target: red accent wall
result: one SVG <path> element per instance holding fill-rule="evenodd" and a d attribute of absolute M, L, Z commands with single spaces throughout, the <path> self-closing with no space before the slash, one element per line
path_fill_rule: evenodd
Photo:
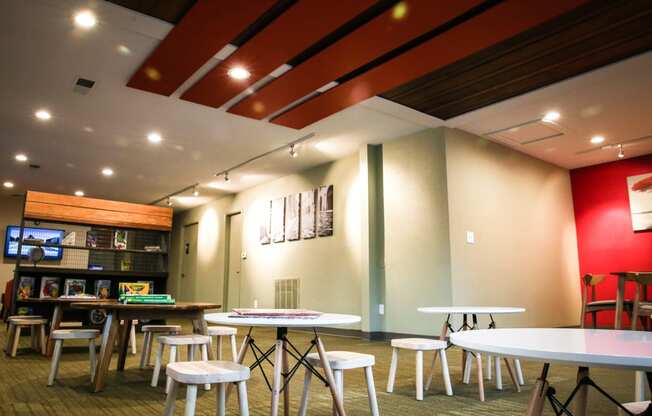
<path fill-rule="evenodd" d="M 634 232 L 632 228 L 626 177 L 652 172 L 652 154 L 640 157 L 571 170 L 570 174 L 577 234 L 580 273 L 608 274 L 613 271 L 652 271 L 652 231 Z M 598 299 L 615 299 L 617 283 L 615 277 L 609 277 L 606 282 L 602 283 L 597 291 Z M 601 312 L 598 321 L 599 325 L 613 327 L 614 315 L 609 312 Z M 627 284 L 626 295 L 630 300 L 633 296 L 633 285 Z M 624 316 L 623 325 L 629 325 L 629 320 Z"/>

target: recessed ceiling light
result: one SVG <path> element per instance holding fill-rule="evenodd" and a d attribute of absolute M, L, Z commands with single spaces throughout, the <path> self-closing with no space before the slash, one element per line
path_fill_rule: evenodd
<path fill-rule="evenodd" d="M 621 145 L 620 143 L 618 146 L 619 149 L 618 158 L 624 158 L 625 156 L 622 143 Z"/>
<path fill-rule="evenodd" d="M 27 156 L 24 154 L 16 154 L 15 156 L 15 160 L 20 162 L 24 162 L 28 160 Z"/>
<path fill-rule="evenodd" d="M 93 128 L 89 126 L 86 126 L 82 129 L 86 132 L 90 133 L 94 132 L 94 129 Z"/>
<path fill-rule="evenodd" d="M 111 168 L 107 167 L 105 168 L 103 168 L 102 171 L 101 171 L 104 176 L 111 176 L 115 173 L 114 172 Z"/>
<path fill-rule="evenodd" d="M 554 111 L 550 111 L 546 113 L 542 119 L 543 122 L 553 122 L 559 120 L 560 116 L 560 115 L 558 112 Z"/>
<path fill-rule="evenodd" d="M 162 142 L 162 138 L 160 134 L 156 132 L 152 132 L 147 135 L 148 142 L 156 144 Z"/>
<path fill-rule="evenodd" d="M 74 16 L 74 21 L 77 27 L 85 29 L 89 29 L 95 26 L 97 22 L 96 16 L 89 10 L 84 10 L 77 12 Z"/>
<path fill-rule="evenodd" d="M 116 50 L 119 54 L 127 56 L 126 55 L 131 55 L 131 51 L 126 45 L 120 44 L 116 46 Z"/>
<path fill-rule="evenodd" d="M 591 138 L 590 142 L 594 144 L 599 144 L 604 142 L 605 140 L 605 138 L 603 136 L 597 135 Z"/>
<path fill-rule="evenodd" d="M 228 75 L 232 78 L 237 80 L 241 80 L 248 79 L 251 75 L 249 71 L 243 67 L 239 66 L 232 68 L 228 70 Z"/>
<path fill-rule="evenodd" d="M 13 182 L 9 181 L 5 181 L 3 184 L 4 187 L 7 188 L 13 188 L 14 186 Z"/>
<path fill-rule="evenodd" d="M 75 195 L 79 197 L 83 197 L 85 194 L 82 190 L 78 190 L 74 192 Z"/>
<path fill-rule="evenodd" d="M 46 121 L 51 119 L 51 115 L 50 112 L 44 109 L 42 109 L 35 112 L 35 117 L 40 120 Z"/>

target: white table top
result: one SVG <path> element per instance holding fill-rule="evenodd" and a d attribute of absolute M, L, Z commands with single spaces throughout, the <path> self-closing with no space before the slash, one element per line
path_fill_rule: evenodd
<path fill-rule="evenodd" d="M 478 306 L 445 306 L 443 307 L 421 307 L 417 309 L 420 312 L 430 314 L 474 314 L 478 315 L 501 314 L 507 314 L 522 313 L 526 311 L 526 309 L 521 307 L 506 307 Z"/>
<path fill-rule="evenodd" d="M 205 314 L 205 320 L 209 323 L 214 324 L 236 326 L 259 327 L 275 327 L 298 328 L 318 327 L 351 324 L 356 323 L 361 321 L 361 317 L 354 315 L 336 314 L 326 313 L 317 318 L 310 319 L 306 318 L 266 318 L 256 317 L 249 318 L 233 317 L 234 313 L 231 312 L 227 313 L 215 313 Z"/>
<path fill-rule="evenodd" d="M 622 368 L 652 371 L 652 332 L 611 330 L 579 329 L 527 328 L 523 329 L 499 329 L 468 331 L 463 331 L 451 334 L 450 339 L 452 343 L 466 350 L 546 362 L 558 362 L 581 366 Z"/>

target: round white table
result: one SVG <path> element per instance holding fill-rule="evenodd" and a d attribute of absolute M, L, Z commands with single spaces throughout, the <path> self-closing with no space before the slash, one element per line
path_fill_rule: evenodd
<path fill-rule="evenodd" d="M 251 371 L 259 367 L 272 394 L 271 407 L 271 416 L 277 416 L 278 412 L 280 393 L 284 393 L 284 414 L 288 416 L 290 399 L 289 392 L 289 382 L 300 366 L 304 366 L 329 387 L 337 413 L 341 416 L 346 415 L 341 398 L 339 394 L 329 362 L 326 358 L 326 350 L 317 330 L 320 327 L 347 325 L 361 322 L 361 316 L 351 315 L 326 313 L 314 318 L 247 317 L 240 317 L 232 313 L 212 313 L 205 315 L 205 319 L 208 323 L 231 326 L 242 326 L 250 327 L 237 357 L 237 362 L 242 364 L 248 350 L 254 355 L 255 361 L 250 367 Z M 308 350 L 304 352 L 299 351 L 288 339 L 288 328 L 313 328 L 314 337 Z M 253 327 L 269 327 L 276 328 L 276 341 L 274 345 L 264 351 L 257 345 L 252 335 Z M 317 369 L 304 359 L 315 347 L 321 360 L 324 375 L 322 376 Z M 262 366 L 265 361 L 271 364 L 274 370 L 271 384 Z M 297 361 L 290 369 L 289 359 L 290 355 Z M 274 351 L 274 362 L 269 358 Z"/>
<path fill-rule="evenodd" d="M 586 415 L 587 393 L 588 387 L 592 386 L 617 405 L 617 402 L 595 384 L 589 377 L 589 367 L 602 367 L 646 371 L 648 383 L 652 385 L 652 333 L 640 331 L 603 330 L 587 329 L 550 329 L 528 328 L 526 329 L 500 329 L 459 332 L 451 335 L 451 342 L 465 350 L 511 357 L 518 357 L 544 362 L 544 368 L 531 397 L 526 415 L 531 416 L 538 416 L 542 414 L 544 402 L 548 400 L 558 413 L 566 409 L 571 400 L 576 396 L 576 410 L 574 415 Z M 566 403 L 562 402 L 555 397 L 555 389 L 548 385 L 547 376 L 550 363 L 560 363 L 578 366 L 578 384 Z M 643 414 L 652 416 L 652 408 L 648 408 Z M 631 414 L 626 409 L 624 414 Z"/>
<path fill-rule="evenodd" d="M 454 333 L 459 331 L 474 330 L 478 330 L 478 315 L 487 315 L 490 319 L 489 329 L 495 329 L 496 325 L 493 316 L 500 315 L 522 313 L 527 309 L 520 307 L 473 306 L 444 306 L 442 307 L 419 307 L 417 310 L 422 313 L 431 314 L 442 314 L 447 315 L 440 335 L 440 339 L 446 339 L 449 333 Z M 504 359 L 506 365 L 509 373 L 518 391 L 520 391 L 520 386 L 525 384 L 524 378 L 520 362 L 517 358 L 514 362 L 516 377 L 514 380 L 510 362 Z M 503 390 L 501 365 L 499 358 L 495 357 L 494 364 L 496 389 Z M 467 356 L 464 352 L 462 358 L 463 379 L 466 384 L 469 380 L 470 365 L 467 365 Z M 455 329 L 451 323 L 451 317 L 454 315 L 461 315 L 463 320 L 462 327 Z M 492 379 L 492 355 L 487 355 L 486 366 L 486 375 L 488 379 Z M 471 316 L 472 324 L 468 322 L 469 315 Z M 485 395 L 481 390 L 481 398 Z M 480 385 L 480 389 L 482 390 L 484 386 Z"/>

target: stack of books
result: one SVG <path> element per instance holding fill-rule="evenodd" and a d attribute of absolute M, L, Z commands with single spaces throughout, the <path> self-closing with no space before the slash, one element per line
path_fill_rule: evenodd
<path fill-rule="evenodd" d="M 168 294 L 124 294 L 120 296 L 120 302 L 127 304 L 175 304 L 175 300 Z"/>

